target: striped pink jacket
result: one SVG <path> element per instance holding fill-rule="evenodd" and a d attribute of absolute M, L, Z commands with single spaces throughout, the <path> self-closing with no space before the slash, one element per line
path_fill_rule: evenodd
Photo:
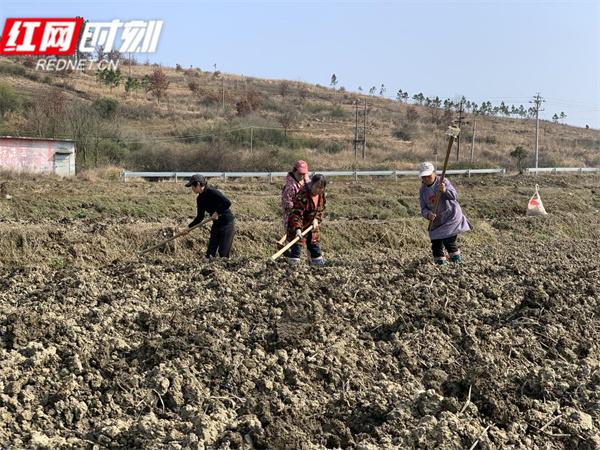
<path fill-rule="evenodd" d="M 290 171 L 287 176 L 285 184 L 282 191 L 282 201 L 281 208 L 282 206 L 283 223 L 284 229 L 287 229 L 288 222 L 290 214 L 294 204 L 294 199 L 297 194 L 300 190 L 303 185 L 296 180 Z M 310 179 L 307 174 L 303 183 L 308 183 Z"/>

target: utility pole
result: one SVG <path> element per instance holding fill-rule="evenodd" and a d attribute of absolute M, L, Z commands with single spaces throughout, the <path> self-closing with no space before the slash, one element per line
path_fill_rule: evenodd
<path fill-rule="evenodd" d="M 223 114 L 225 114 L 225 94 L 224 81 L 224 77 L 222 77 L 222 100 Z"/>
<path fill-rule="evenodd" d="M 470 160 L 471 166 L 473 165 L 474 161 L 474 151 L 475 135 L 476 123 L 474 119 L 473 121 L 472 134 L 471 151 Z"/>
<path fill-rule="evenodd" d="M 354 102 L 355 108 L 355 132 L 353 144 L 354 150 L 354 159 L 356 160 L 357 156 L 358 140 L 358 100 L 357 98 Z"/>
<path fill-rule="evenodd" d="M 250 127 L 250 153 L 254 152 L 253 151 L 253 127 Z"/>
<path fill-rule="evenodd" d="M 462 98 L 459 105 L 458 118 L 454 121 L 456 122 L 459 129 L 461 129 L 461 127 L 465 118 L 463 114 L 464 110 L 463 108 L 464 104 Z M 457 140 L 457 145 L 456 160 L 459 161 L 460 147 L 460 135 L 459 133 Z"/>
<path fill-rule="evenodd" d="M 363 130 L 362 151 L 362 158 L 365 159 L 366 149 L 366 133 L 367 127 L 366 129 L 367 113 L 367 101 L 365 98 L 364 103 L 363 126 Z"/>
<path fill-rule="evenodd" d="M 358 153 L 358 148 L 360 144 L 362 147 L 362 158 L 365 159 L 366 133 L 366 126 L 367 104 L 366 99 L 364 102 L 364 107 L 361 112 L 359 109 L 359 101 L 357 98 L 354 102 L 355 108 L 355 131 L 353 143 L 354 151 L 354 156 L 356 160 Z M 362 124 L 360 123 L 361 121 L 359 117 L 360 114 L 362 114 Z"/>
<path fill-rule="evenodd" d="M 533 100 L 529 102 L 535 105 L 536 120 L 535 143 L 535 170 L 538 169 L 539 153 L 538 145 L 539 143 L 539 112 L 544 110 L 540 108 L 541 104 L 546 101 L 541 97 L 539 91 L 533 98 Z M 537 170 L 536 170 L 535 174 L 537 175 Z"/>

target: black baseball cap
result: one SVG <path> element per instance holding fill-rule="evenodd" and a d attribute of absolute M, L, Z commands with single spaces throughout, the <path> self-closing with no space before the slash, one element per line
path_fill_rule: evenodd
<path fill-rule="evenodd" d="M 190 187 L 194 184 L 198 183 L 201 185 L 205 185 L 207 184 L 206 179 L 203 175 L 197 174 L 193 174 L 189 179 L 185 186 L 186 187 Z"/>

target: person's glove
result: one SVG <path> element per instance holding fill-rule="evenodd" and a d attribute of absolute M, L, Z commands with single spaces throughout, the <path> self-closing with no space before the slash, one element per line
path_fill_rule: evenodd
<path fill-rule="evenodd" d="M 319 223 L 317 219 L 315 218 L 312 223 L 313 229 L 313 230 L 317 230 L 319 226 Z"/>
<path fill-rule="evenodd" d="M 298 238 L 302 238 L 302 233 L 301 229 L 296 229 L 296 235 Z"/>

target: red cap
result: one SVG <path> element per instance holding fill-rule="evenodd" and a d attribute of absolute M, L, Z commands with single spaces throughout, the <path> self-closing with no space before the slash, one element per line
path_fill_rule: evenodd
<path fill-rule="evenodd" d="M 298 173 L 303 174 L 307 174 L 308 172 L 308 166 L 306 162 L 302 160 L 298 160 L 294 165 L 294 168 Z"/>

